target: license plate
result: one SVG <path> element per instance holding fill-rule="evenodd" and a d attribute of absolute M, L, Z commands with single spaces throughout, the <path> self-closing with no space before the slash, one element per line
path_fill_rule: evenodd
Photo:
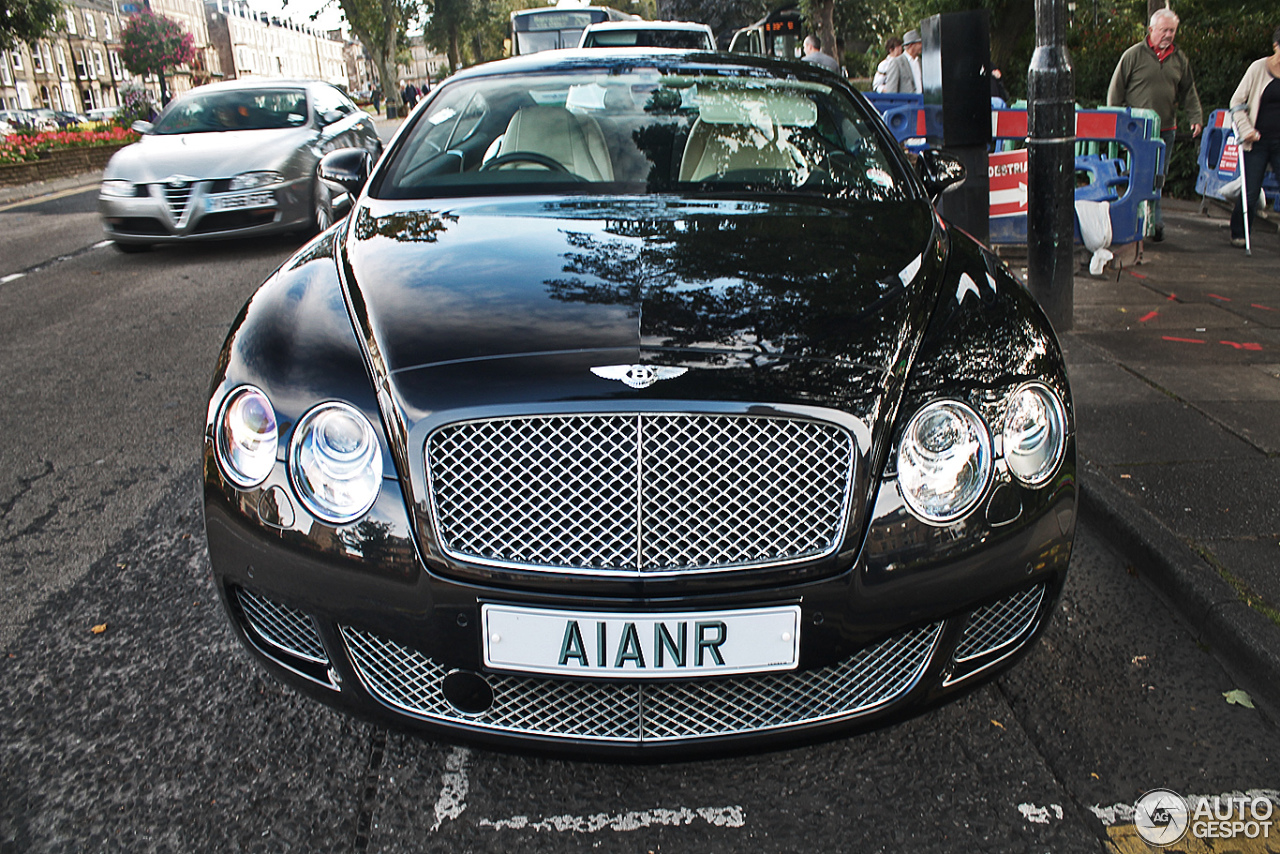
<path fill-rule="evenodd" d="M 542 674 L 627 678 L 673 678 L 792 670 L 798 665 L 800 606 L 784 606 L 726 611 L 642 613 L 638 614 L 571 611 L 488 605 L 482 607 L 484 663 L 490 668 Z"/>
<path fill-rule="evenodd" d="M 232 195 L 211 196 L 206 199 L 206 212 L 273 206 L 275 202 L 274 194 L 270 192 L 257 192 Z"/>

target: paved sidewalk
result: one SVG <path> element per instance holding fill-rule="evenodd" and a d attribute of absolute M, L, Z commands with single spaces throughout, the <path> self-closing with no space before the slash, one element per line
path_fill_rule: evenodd
<path fill-rule="evenodd" d="M 1145 264 L 1114 269 L 1097 279 L 1081 268 L 1074 280 L 1074 329 L 1061 337 L 1067 354 L 1076 409 L 1082 472 L 1082 511 L 1097 521 L 1163 598 L 1167 598 L 1248 690 L 1280 714 L 1280 626 L 1267 617 L 1280 613 L 1280 242 L 1274 213 L 1254 229 L 1252 258 L 1230 245 L 1226 211 L 1213 205 L 1202 215 L 1197 202 L 1165 201 L 1166 241 L 1145 244 Z M 1125 263 L 1134 260 L 1132 247 L 1116 251 Z"/>

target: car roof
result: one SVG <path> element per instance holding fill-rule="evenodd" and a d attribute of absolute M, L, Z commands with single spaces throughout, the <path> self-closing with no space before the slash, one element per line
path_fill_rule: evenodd
<path fill-rule="evenodd" d="M 311 79 L 271 78 L 261 78 L 259 79 L 239 79 L 206 84 L 190 90 L 183 94 L 225 91 L 235 91 L 265 89 L 298 88 L 311 88 L 322 86 L 337 88 L 327 82 Z"/>

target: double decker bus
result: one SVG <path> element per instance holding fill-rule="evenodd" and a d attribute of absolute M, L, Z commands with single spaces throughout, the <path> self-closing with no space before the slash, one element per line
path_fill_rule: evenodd
<path fill-rule="evenodd" d="M 803 30 L 803 19 L 798 6 L 792 5 L 776 9 L 755 23 L 736 31 L 729 47 L 730 52 L 756 54 L 782 59 L 798 59 L 802 57 Z"/>
<path fill-rule="evenodd" d="M 621 21 L 640 20 L 639 16 L 625 13 L 606 6 L 592 6 L 582 0 L 560 0 L 554 5 L 545 7 L 515 11 L 511 14 L 510 55 L 521 55 L 552 49 L 577 47 L 583 31 L 588 25 L 608 21 Z"/>

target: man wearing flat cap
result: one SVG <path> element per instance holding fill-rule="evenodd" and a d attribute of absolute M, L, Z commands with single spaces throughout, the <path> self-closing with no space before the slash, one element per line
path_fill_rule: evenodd
<path fill-rule="evenodd" d="M 920 59 L 922 51 L 922 41 L 919 31 L 912 29 L 903 36 L 903 53 L 894 59 L 887 68 L 883 92 L 919 93 L 923 92 Z"/>

